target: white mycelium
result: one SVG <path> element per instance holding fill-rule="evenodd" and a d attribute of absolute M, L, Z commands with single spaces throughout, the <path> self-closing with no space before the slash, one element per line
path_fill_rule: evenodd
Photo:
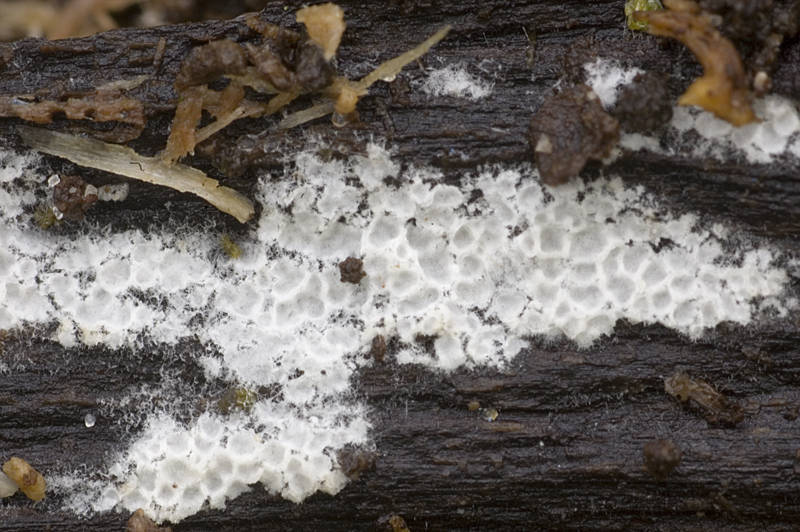
<path fill-rule="evenodd" d="M 459 187 L 448 185 L 437 171 L 420 167 L 401 173 L 385 149 L 371 144 L 368 155 L 324 162 L 313 148 L 295 155 L 293 176 L 262 177 L 259 187 L 263 211 L 239 260 L 227 260 L 217 251 L 218 237 L 203 230 L 109 231 L 87 226 L 85 236 L 73 242 L 39 229 L 29 221 L 34 188 L 48 179 L 36 171 L 37 157 L 2 154 L 0 257 L 0 330 L 28 323 L 58 322 L 57 340 L 67 346 L 100 343 L 136 347 L 139 334 L 165 345 L 195 336 L 211 348 L 201 363 L 211 375 L 245 387 L 274 386 L 281 390 L 280 398 L 262 399 L 248 411 L 225 415 L 208 411 L 185 425 L 164 412 L 152 411 L 147 426 L 109 466 L 104 481 L 82 482 L 81 472 L 55 479 L 52 487 L 70 492 L 69 507 L 79 512 L 143 508 L 154 519 L 177 521 L 205 507 L 218 508 L 259 481 L 270 491 L 297 502 L 318 490 L 335 493 L 347 482 L 336 461 L 336 451 L 346 444 L 368 443 L 366 411 L 348 394 L 350 377 L 359 366 L 372 363 L 364 357 L 375 334 L 399 338 L 398 363 L 415 363 L 448 371 L 463 366 L 503 366 L 534 336 L 565 337 L 584 347 L 611 333 L 617 320 L 663 324 L 694 338 L 723 321 L 745 324 L 764 306 L 784 309 L 779 299 L 788 277 L 773 265 L 773 251 L 756 247 L 733 253 L 724 251 L 721 232 L 701 229 L 693 215 L 671 216 L 639 188 L 627 188 L 618 178 L 545 189 L 530 167 L 491 168 L 464 177 Z M 349 256 L 363 257 L 366 275 L 358 286 L 340 282 L 337 263 Z M 434 354 L 419 347 L 413 341 L 418 334 L 436 336 Z"/>

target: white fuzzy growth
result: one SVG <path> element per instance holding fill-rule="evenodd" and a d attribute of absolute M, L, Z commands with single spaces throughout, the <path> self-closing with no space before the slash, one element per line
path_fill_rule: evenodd
<path fill-rule="evenodd" d="M 668 126 L 670 149 L 664 150 L 656 132 L 649 134 L 623 132 L 619 145 L 630 151 L 645 150 L 659 153 L 664 152 L 675 155 L 698 157 L 713 157 L 722 161 L 727 161 L 738 155 L 750 163 L 769 163 L 782 156 L 800 158 L 800 116 L 796 102 L 782 96 L 769 95 L 756 101 L 752 107 L 760 121 L 740 127 L 736 127 L 706 111 L 693 107 L 675 105 L 672 120 Z M 587 75 L 587 83 L 599 97 L 604 107 L 609 110 L 616 103 L 620 90 L 642 71 L 638 69 L 623 69 L 617 62 L 599 58 L 594 62 L 585 64 L 583 68 Z M 697 134 L 701 139 L 698 143 Z"/>
<path fill-rule="evenodd" d="M 143 508 L 152 518 L 177 521 L 205 507 L 218 507 L 256 483 L 297 503 L 317 490 L 335 493 L 345 484 L 334 455 L 344 444 L 369 442 L 365 409 L 348 398 L 349 380 L 376 334 L 398 337 L 403 346 L 396 360 L 445 370 L 482 365 L 503 366 L 535 335 L 570 338 L 583 347 L 612 332 L 617 319 L 661 324 L 694 337 L 724 321 L 747 324 L 757 309 L 754 299 L 780 310 L 787 274 L 772 265 L 773 253 L 765 248 L 729 256 L 723 250 L 724 230 L 699 230 L 693 216 L 668 216 L 640 189 L 627 189 L 619 179 L 585 185 L 581 180 L 546 191 L 528 166 L 488 170 L 464 179 L 460 189 L 446 184 L 438 172 L 423 168 L 409 170 L 400 186 L 383 184 L 401 171 L 385 150 L 373 144 L 366 155 L 346 162 L 321 160 L 313 149 L 296 155 L 294 178 L 260 180 L 262 215 L 239 261 L 211 261 L 219 237 L 196 233 L 123 231 L 115 234 L 94 233 L 73 242 L 33 228 L 18 205 L 33 201 L 32 187 L 44 179 L 25 170 L 25 161 L 2 155 L 10 163 L 0 173 L 0 190 L 5 194 L 0 217 L 0 330 L 28 323 L 58 322 L 57 340 L 65 345 L 105 343 L 111 346 L 132 345 L 142 332 L 164 345 L 195 336 L 220 353 L 200 361 L 210 375 L 253 386 L 279 386 L 282 399 L 258 401 L 249 413 L 224 417 L 207 414 L 184 426 L 162 412 L 153 412 L 147 428 L 109 468 L 107 482 L 81 482 L 81 473 L 55 480 L 52 486 L 73 494 L 69 508 L 79 512 Z M 363 257 L 366 276 L 359 285 L 341 283 L 337 263 L 349 256 Z M 433 353 L 417 347 L 413 339 L 419 334 L 436 336 Z M 477 201 L 467 201 L 477 189 L 482 193 Z M 652 246 L 672 242 L 657 253 Z"/>
<path fill-rule="evenodd" d="M 690 143 L 693 147 L 692 154 L 697 157 L 711 156 L 721 160 L 729 160 L 731 154 L 742 154 L 749 163 L 770 163 L 777 157 L 785 154 L 796 157 L 800 156 L 796 149 L 800 144 L 800 117 L 796 103 L 784 97 L 776 95 L 769 95 L 756 101 L 753 108 L 760 121 L 740 127 L 735 127 L 705 111 L 696 108 L 684 107 L 676 107 L 671 126 L 674 130 L 683 135 L 690 131 L 698 134 L 707 141 Z"/>
<path fill-rule="evenodd" d="M 476 100 L 487 97 L 493 92 L 493 84 L 470 74 L 462 67 L 449 66 L 441 69 L 430 71 L 429 75 L 419 86 L 424 92 L 431 96 L 446 96 Z"/>
<path fill-rule="evenodd" d="M 637 68 L 627 69 L 622 68 L 617 61 L 598 58 L 594 62 L 585 64 L 583 67 L 587 77 L 586 84 L 592 88 L 594 92 L 598 95 L 604 108 L 609 109 L 615 105 L 617 98 L 622 87 L 632 82 L 634 77 L 643 71 Z"/>

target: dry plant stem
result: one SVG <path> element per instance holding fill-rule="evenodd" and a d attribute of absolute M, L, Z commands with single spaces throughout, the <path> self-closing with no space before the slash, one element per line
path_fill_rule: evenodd
<path fill-rule="evenodd" d="M 267 104 L 255 104 L 251 102 L 247 102 L 226 114 L 222 115 L 214 122 L 196 131 L 195 138 L 196 143 L 202 142 L 217 132 L 222 130 L 234 121 L 242 118 L 254 116 L 264 116 L 273 114 L 278 111 L 297 97 L 298 93 L 280 93 L 269 101 Z"/>
<path fill-rule="evenodd" d="M 736 126 L 741 126 L 758 121 L 750 104 L 747 80 L 742 62 L 733 44 L 719 33 L 707 15 L 701 13 L 698 4 L 685 0 L 666 0 L 665 3 L 671 10 L 644 11 L 634 12 L 634 20 L 648 23 L 648 32 L 652 34 L 676 39 L 689 48 L 703 67 L 704 75 L 694 81 L 678 101 L 679 105 L 697 105 Z"/>
<path fill-rule="evenodd" d="M 281 121 L 276 128 L 281 129 L 289 129 L 318 118 L 323 117 L 334 112 L 335 108 L 335 101 L 327 100 L 312 106 L 312 107 L 292 114 Z"/>
<path fill-rule="evenodd" d="M 204 199 L 222 211 L 228 213 L 244 224 L 254 216 L 254 207 L 251 201 L 235 190 L 219 185 L 218 181 L 207 176 L 199 170 L 179 163 L 171 165 L 160 159 L 141 156 L 137 154 L 130 148 L 48 130 L 23 126 L 19 126 L 17 130 L 25 142 L 36 150 L 67 159 L 79 165 L 98 169 L 154 184 L 165 186 L 179 191 L 192 193 Z"/>
<path fill-rule="evenodd" d="M 352 82 L 342 77 L 338 78 L 334 84 L 324 92 L 325 96 L 332 98 L 338 98 L 345 88 L 358 95 L 364 95 L 372 84 L 379 80 L 394 77 L 401 71 L 403 67 L 419 58 L 429 51 L 431 47 L 443 39 L 453 26 L 447 25 L 415 48 L 401 55 L 383 63 L 377 68 L 358 82 Z M 346 114 L 355 110 L 355 101 L 352 105 L 352 109 L 336 109 L 334 101 L 325 100 L 307 109 L 294 114 L 281 121 L 278 126 L 279 129 L 288 129 L 312 120 L 333 113 L 335 109 L 341 114 Z"/>
<path fill-rule="evenodd" d="M 395 58 L 385 62 L 372 72 L 359 81 L 355 83 L 357 89 L 361 89 L 366 90 L 375 82 L 381 79 L 390 78 L 398 74 L 404 66 L 416 60 L 429 51 L 431 47 L 443 39 L 448 34 L 452 27 L 451 25 L 447 25 L 415 48 Z"/>

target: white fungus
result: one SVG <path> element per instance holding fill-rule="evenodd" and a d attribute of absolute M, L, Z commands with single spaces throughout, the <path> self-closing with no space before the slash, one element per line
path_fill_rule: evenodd
<path fill-rule="evenodd" d="M 103 481 L 88 481 L 82 471 L 52 479 L 52 489 L 67 494 L 67 508 L 82 514 L 119 508 L 144 511 L 151 518 L 176 522 L 206 507 L 217 508 L 259 482 L 270 492 L 298 502 L 317 491 L 337 493 L 347 482 L 335 459 L 338 448 L 369 443 L 366 409 L 349 395 L 350 379 L 377 334 L 400 340 L 396 360 L 448 371 L 459 367 L 504 366 L 533 336 L 570 339 L 583 348 L 612 333 L 617 320 L 661 324 L 694 338 L 723 321 L 747 324 L 761 308 L 785 312 L 786 272 L 774 266 L 775 253 L 766 247 L 731 253 L 723 250 L 722 231 L 702 229 L 693 215 L 671 216 L 640 188 L 626 188 L 619 178 L 544 189 L 530 166 L 488 168 L 464 178 L 461 188 L 449 186 L 439 172 L 426 168 L 408 169 L 398 185 L 384 185 L 384 177 L 399 177 L 400 167 L 381 146 L 372 144 L 367 153 L 344 162 L 320 160 L 318 145 L 295 155 L 291 178 L 261 177 L 258 201 L 264 206 L 241 259 L 220 265 L 213 260 L 218 238 L 201 230 L 103 230 L 86 225 L 86 236 L 72 240 L 34 228 L 19 206 L 33 204 L 37 160 L 0 152 L 0 330 L 31 323 L 58 323 L 54 339 L 69 347 L 80 344 L 136 347 L 139 334 L 166 346 L 192 336 L 207 344 L 209 353 L 199 361 L 212 378 L 230 378 L 232 385 L 280 387 L 280 399 L 261 399 L 248 410 L 224 415 L 207 412 L 184 424 L 165 411 L 153 410 L 143 431 L 134 437 L 104 472 Z M 363 257 L 366 276 L 358 285 L 340 282 L 338 263 L 349 256 Z M 435 336 L 432 353 L 414 343 L 417 335 Z M 168 393 L 150 388 L 139 393 Z"/>
<path fill-rule="evenodd" d="M 622 68 L 618 62 L 614 60 L 610 60 L 598 57 L 595 61 L 583 65 L 583 69 L 586 75 L 586 84 L 589 85 L 598 96 L 603 106 L 607 109 L 611 109 L 615 104 L 620 91 L 622 87 L 632 82 L 636 75 L 644 71 L 637 68 Z"/>
<path fill-rule="evenodd" d="M 740 127 L 736 127 L 709 112 L 693 106 L 674 106 L 672 120 L 663 131 L 646 134 L 622 132 L 620 146 L 631 151 L 643 150 L 671 155 L 700 158 L 712 157 L 723 162 L 738 158 L 751 163 L 770 163 L 781 157 L 800 158 L 800 113 L 796 102 L 780 95 L 768 95 L 755 101 L 753 108 L 760 121 Z M 587 84 L 597 93 L 606 109 L 612 108 L 622 87 L 630 82 L 641 70 L 634 68 L 623 68 L 615 61 L 599 58 L 595 61 L 582 66 L 587 75 Z"/>
<path fill-rule="evenodd" d="M 430 71 L 426 78 L 416 88 L 426 93 L 430 96 L 442 97 L 444 96 L 477 100 L 487 97 L 493 92 L 493 84 L 468 73 L 463 67 L 449 66 L 443 68 Z"/>

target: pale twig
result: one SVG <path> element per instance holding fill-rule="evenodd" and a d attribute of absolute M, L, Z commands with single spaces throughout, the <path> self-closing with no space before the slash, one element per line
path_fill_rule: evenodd
<path fill-rule="evenodd" d="M 340 78 L 322 94 L 329 98 L 305 110 L 292 114 L 278 124 L 278 129 L 288 129 L 317 118 L 333 113 L 335 109 L 335 100 L 342 90 L 349 89 L 356 95 L 366 94 L 367 89 L 377 81 L 383 79 L 390 80 L 398 74 L 404 66 L 414 61 L 429 51 L 431 47 L 443 39 L 452 27 L 448 25 L 413 49 L 399 56 L 384 62 L 361 80 L 357 82 L 350 81 L 345 78 Z"/>
<path fill-rule="evenodd" d="M 98 169 L 154 184 L 168 187 L 179 191 L 192 193 L 204 199 L 222 211 L 233 216 L 242 223 L 246 222 L 254 216 L 254 205 L 250 200 L 236 190 L 219 185 L 218 181 L 207 176 L 200 170 L 179 163 L 170 165 L 159 158 L 143 157 L 127 147 L 49 130 L 18 125 L 17 129 L 24 142 L 36 150 L 67 159 L 78 165 Z"/>

